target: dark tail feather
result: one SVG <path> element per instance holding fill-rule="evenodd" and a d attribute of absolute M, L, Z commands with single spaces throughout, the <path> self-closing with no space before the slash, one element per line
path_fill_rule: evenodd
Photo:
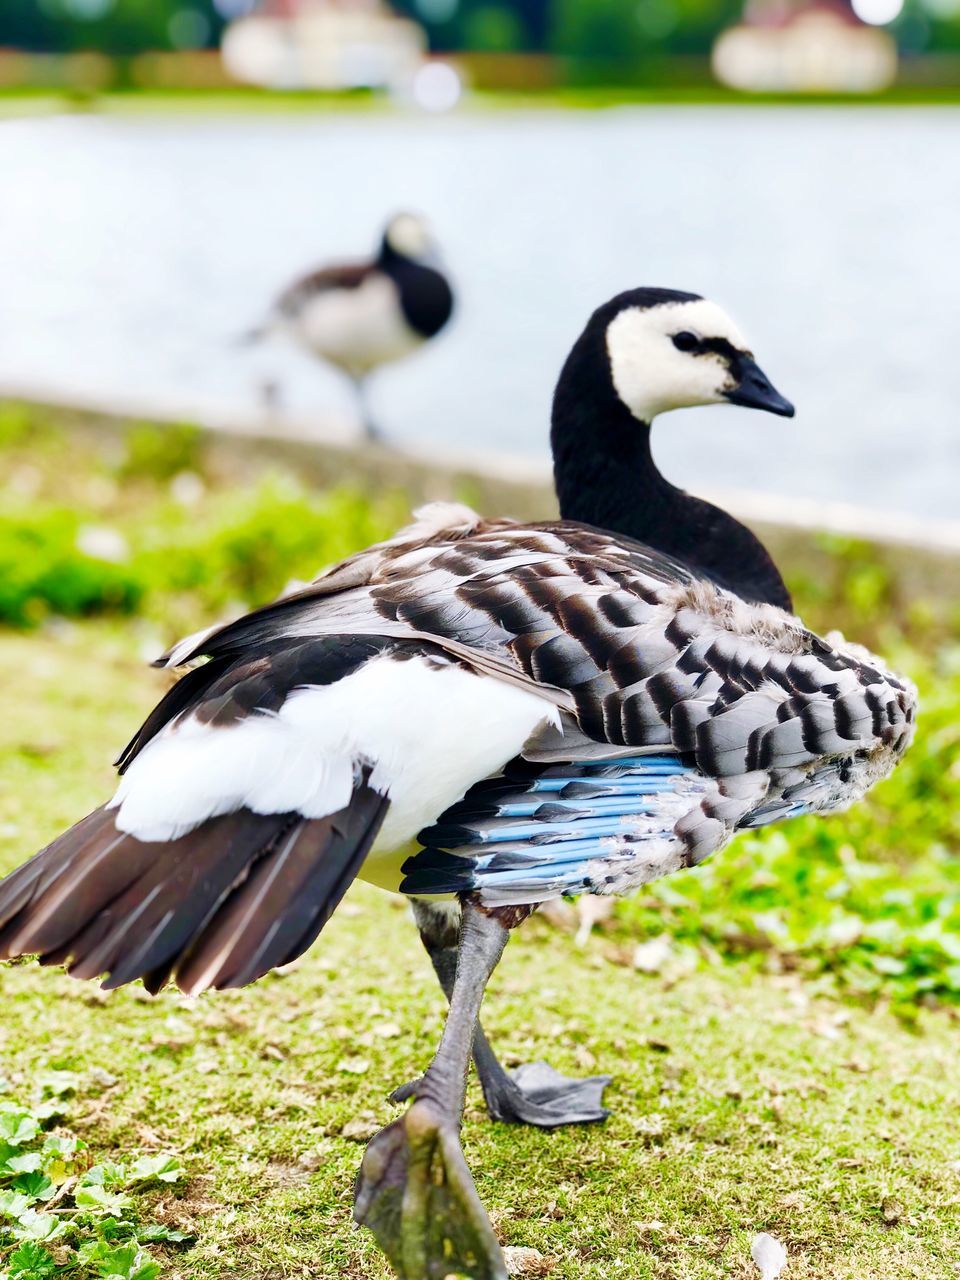
<path fill-rule="evenodd" d="M 356 875 L 377 834 L 390 802 L 363 782 L 355 791 L 348 807 L 328 817 L 305 823 L 279 843 L 270 859 L 260 864 L 246 882 L 238 887 L 196 941 L 177 975 L 178 984 L 186 991 L 243 986 L 259 978 L 270 969 L 291 962 L 313 943 Z"/>
<path fill-rule="evenodd" d="M 212 819 L 175 841 L 147 844 L 116 830 L 114 810 L 99 809 L 0 883 L 0 959 L 36 952 L 43 963 L 68 963 L 69 973 L 82 978 L 110 974 L 103 986 L 112 988 L 141 977 L 155 992 L 173 975 L 184 991 L 243 985 L 300 954 L 315 939 L 354 878 L 378 831 L 389 802 L 362 782 L 345 809 L 326 818 L 307 820 L 298 814 L 260 815 L 244 810 Z"/>

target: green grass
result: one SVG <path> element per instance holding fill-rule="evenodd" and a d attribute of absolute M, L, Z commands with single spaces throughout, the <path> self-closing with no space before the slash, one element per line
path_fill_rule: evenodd
<path fill-rule="evenodd" d="M 614 1117 L 603 1127 L 548 1134 L 489 1124 L 472 1085 L 465 1129 L 466 1154 L 504 1244 L 539 1249 L 555 1280 L 748 1280 L 751 1236 L 766 1229 L 787 1246 L 793 1280 L 941 1279 L 960 1272 L 960 1144 L 956 1138 L 960 891 L 960 652 L 955 608 L 911 598 L 908 581 L 891 578 L 868 547 L 830 540 L 817 549 L 828 569 L 794 573 L 805 611 L 819 627 L 835 621 L 888 652 L 920 682 L 924 706 L 917 743 L 898 773 L 850 815 L 802 821 L 741 841 L 699 870 L 664 881 L 599 923 L 584 944 L 540 918 L 520 930 L 492 984 L 484 1021 L 509 1063 L 544 1057 L 569 1074 L 609 1071 Z M 163 1280 L 276 1280 L 299 1276 L 380 1280 L 388 1274 L 368 1235 L 350 1227 L 350 1194 L 365 1135 L 397 1114 L 384 1095 L 423 1068 L 437 1039 L 444 1007 L 402 904 L 360 885 L 301 963 L 244 991 L 189 1000 L 171 992 L 152 1000 L 136 987 L 110 995 L 29 963 L 0 967 L 0 1102 L 22 1103 L 50 1133 L 81 1139 L 93 1167 L 170 1156 L 187 1171 L 175 1183 L 126 1186 L 127 1214 Z M 0 873 L 11 868 L 110 793 L 112 757 L 167 683 L 142 660 L 175 635 L 255 600 L 399 522 L 400 495 L 309 494 L 288 469 L 253 478 L 218 472 L 197 434 L 140 428 L 123 445 L 73 441 L 69 473 L 61 465 L 66 440 L 55 418 L 12 410 L 0 414 L 0 505 L 14 532 L 41 529 L 21 569 L 76 546 L 77 528 L 107 529 L 126 545 L 118 566 L 141 588 L 133 602 L 107 594 L 66 620 L 40 574 L 22 594 L 25 615 L 0 630 Z M 103 1273 L 104 1216 L 77 1214 L 75 1188 L 61 1202 L 77 1227 L 49 1249 L 77 1280 Z M 39 1112 L 51 1072 L 71 1074 L 54 1116 Z M 667 941 L 651 974 L 636 946 L 663 932 Z M 196 1238 L 193 1245 L 152 1240 L 150 1226 Z M 44 1280 L 40 1262 L 16 1280 Z"/>
<path fill-rule="evenodd" d="M 470 113 L 540 110 L 599 110 L 629 106 L 728 106 L 737 108 L 842 106 L 857 109 L 890 106 L 954 106 L 960 104 L 960 85 L 902 85 L 876 95 L 816 94 L 805 95 L 773 94 L 747 95 L 707 82 L 694 84 L 658 85 L 564 86 L 534 91 L 470 91 L 459 111 Z M 288 114 L 349 114 L 386 115 L 414 109 L 399 107 L 386 96 L 369 93 L 270 92 L 255 89 L 177 90 L 133 89 L 88 95 L 40 88 L 33 90 L 0 90 L 0 119 L 75 111 L 125 115 Z"/>

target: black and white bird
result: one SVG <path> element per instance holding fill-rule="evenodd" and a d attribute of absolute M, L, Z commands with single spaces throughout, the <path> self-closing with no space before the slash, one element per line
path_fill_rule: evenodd
<path fill-rule="evenodd" d="M 760 371 L 744 338 L 721 309 L 693 294 L 638 288 L 597 309 L 565 362 L 553 401 L 552 438 L 561 520 L 534 524 L 484 519 L 462 506 L 432 506 L 392 539 L 351 557 L 290 597 L 178 644 L 163 661 L 168 667 L 198 662 L 166 695 L 120 756 L 122 780 L 113 798 L 0 884 L 0 957 L 32 954 L 113 988 L 140 977 L 152 992 L 171 980 L 188 992 L 242 986 L 309 947 L 356 875 L 414 899 L 415 919 L 451 1006 L 440 1048 L 425 1074 L 393 1095 L 414 1100 L 406 1115 L 375 1136 L 364 1157 L 354 1206 L 404 1280 L 463 1273 L 477 1280 L 504 1280 L 505 1262 L 460 1150 L 459 1127 L 471 1052 L 493 1116 L 547 1127 L 602 1119 L 604 1078 L 570 1081 L 540 1062 L 505 1072 L 477 1023 L 482 994 L 511 930 L 545 899 L 584 892 L 618 895 L 710 856 L 739 832 L 798 814 L 842 810 L 893 769 L 913 737 L 915 690 L 861 647 L 811 634 L 792 613 L 789 591 L 759 540 L 730 515 L 671 486 L 652 462 L 649 424 L 668 410 L 696 404 L 737 403 L 790 417 L 794 410 Z"/>
<path fill-rule="evenodd" d="M 376 255 L 368 261 L 327 265 L 296 280 L 277 299 L 265 322 L 249 336 L 257 338 L 276 332 L 288 335 L 311 354 L 330 363 L 348 376 L 355 390 L 364 431 L 370 440 L 380 437 L 371 415 L 366 394 L 368 376 L 377 368 L 411 354 L 443 329 L 452 315 L 454 298 L 432 232 L 423 218 L 410 213 L 398 213 L 387 223 Z"/>

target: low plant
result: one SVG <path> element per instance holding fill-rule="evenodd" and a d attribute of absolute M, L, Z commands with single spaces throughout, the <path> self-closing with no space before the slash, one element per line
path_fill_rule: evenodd
<path fill-rule="evenodd" d="M 97 552 L 96 546 L 85 546 L 83 522 L 73 511 L 40 505 L 0 515 L 0 621 L 20 627 L 35 625 L 51 614 L 75 617 L 107 612 L 133 613 L 143 597 L 143 585 L 132 565 L 116 561 Z"/>
<path fill-rule="evenodd" d="M 158 1280 L 163 1266 L 145 1247 L 154 1243 L 185 1244 L 190 1237 L 161 1225 L 143 1222 L 140 1211 L 142 1193 L 152 1187 L 176 1185 L 186 1174 L 176 1159 L 165 1155 L 136 1155 L 124 1160 L 95 1161 L 87 1144 L 63 1127 L 68 1097 L 76 1091 L 80 1080 L 70 1072 L 52 1071 L 41 1077 L 31 1103 L 14 1100 L 5 1082 L 0 1082 L 0 1203 L 0 1280 L 48 1280 L 59 1276 L 108 1278 L 112 1280 Z"/>

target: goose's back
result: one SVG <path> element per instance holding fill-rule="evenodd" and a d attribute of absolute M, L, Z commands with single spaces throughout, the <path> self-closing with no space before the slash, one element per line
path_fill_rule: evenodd
<path fill-rule="evenodd" d="M 530 745 L 530 755 L 540 760 L 668 749 L 687 756 L 709 777 L 794 769 L 837 755 L 899 757 L 912 735 L 917 698 L 911 685 L 885 669 L 876 657 L 836 636 L 824 641 L 782 610 L 768 605 L 748 605 L 653 548 L 571 521 L 528 524 L 483 521 L 467 508 L 444 506 L 425 509 L 416 525 L 329 570 L 302 591 L 172 651 L 171 665 L 204 653 L 216 656 L 295 637 L 363 634 L 427 640 L 484 674 L 521 683 L 556 701 L 563 713 L 563 728 Z"/>

